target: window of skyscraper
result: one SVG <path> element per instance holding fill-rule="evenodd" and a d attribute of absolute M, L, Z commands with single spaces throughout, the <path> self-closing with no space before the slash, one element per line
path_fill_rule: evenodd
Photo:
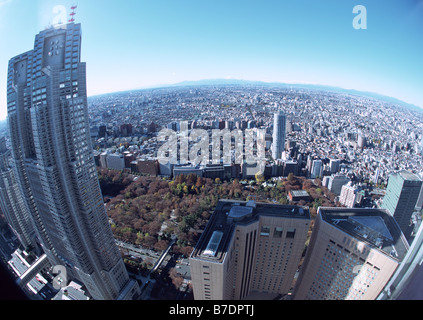
<path fill-rule="evenodd" d="M 296 230 L 295 228 L 292 228 L 288 229 L 286 234 L 286 238 L 294 238 L 295 236 Z"/>
<path fill-rule="evenodd" d="M 270 234 L 270 226 L 262 226 L 260 235 L 263 236 L 269 236 Z"/>
<path fill-rule="evenodd" d="M 273 235 L 274 238 L 280 238 L 282 237 L 283 229 L 280 227 L 275 227 Z"/>

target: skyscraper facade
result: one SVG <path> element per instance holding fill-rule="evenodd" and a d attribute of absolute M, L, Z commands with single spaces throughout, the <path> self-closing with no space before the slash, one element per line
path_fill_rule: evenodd
<path fill-rule="evenodd" d="M 296 206 L 289 206 L 258 203 L 254 201 L 242 202 L 226 200 L 220 200 L 207 226 L 195 248 L 190 258 L 190 265 L 194 296 L 195 300 L 231 300 L 254 299 L 273 299 L 281 295 L 288 294 L 292 288 L 294 277 L 301 259 L 310 225 L 310 216 L 307 208 Z"/>
<path fill-rule="evenodd" d="M 417 176 L 407 171 L 401 171 L 401 172 L 390 175 L 389 178 L 385 196 L 381 207 L 388 210 L 395 218 L 406 237 L 409 236 L 410 230 L 411 218 L 415 208 L 422 186 L 422 180 Z"/>
<path fill-rule="evenodd" d="M 320 207 L 318 212 L 307 252 L 296 285 L 293 296 L 294 300 L 375 300 L 384 288 L 406 255 L 409 247 L 406 239 L 395 220 L 387 210 L 373 209 L 326 208 Z"/>
<path fill-rule="evenodd" d="M 34 227 L 30 213 L 26 205 L 26 203 L 16 179 L 15 173 L 11 165 L 11 152 L 6 145 L 6 140 L 4 137 L 0 139 L 0 207 L 12 231 L 18 238 L 21 244 L 26 248 L 36 248 L 35 235 Z"/>
<path fill-rule="evenodd" d="M 18 181 L 22 189 L 35 224 L 39 242 L 52 264 L 66 266 L 69 275 L 81 281 L 94 299 L 106 300 L 131 298 L 138 290 L 137 284 L 130 279 L 114 240 L 105 210 L 95 166 L 92 150 L 88 120 L 86 77 L 86 64 L 81 62 L 81 24 L 70 23 L 59 28 L 49 28 L 39 33 L 35 39 L 34 49 L 11 59 L 9 63 L 8 80 L 8 113 L 13 159 Z"/>
<path fill-rule="evenodd" d="M 286 117 L 284 111 L 280 111 L 274 114 L 273 136 L 272 155 L 272 156 L 274 160 L 279 159 L 281 158 L 282 152 L 283 152 L 285 148 L 286 134 Z"/>
<path fill-rule="evenodd" d="M 313 178 L 322 177 L 323 175 L 323 164 L 322 160 L 318 159 L 319 160 L 313 160 L 311 171 L 310 175 L 312 179 Z"/>
<path fill-rule="evenodd" d="M 340 168 L 341 160 L 337 159 L 330 159 L 330 170 L 331 174 L 333 174 L 339 172 Z"/>

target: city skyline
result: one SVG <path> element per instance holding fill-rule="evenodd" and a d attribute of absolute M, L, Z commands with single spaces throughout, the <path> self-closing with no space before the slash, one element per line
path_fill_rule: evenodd
<path fill-rule="evenodd" d="M 423 108 L 423 96 L 420 89 L 423 84 L 421 76 L 423 69 L 419 55 L 422 51 L 423 45 L 420 34 L 423 29 L 423 1 L 389 1 L 382 4 L 371 1 L 358 2 L 354 1 L 324 1 L 317 4 L 310 1 L 268 1 L 259 5 L 251 1 L 224 3 L 220 1 L 205 3 L 186 1 L 177 4 L 167 1 L 152 3 L 144 1 L 126 1 L 117 5 L 111 2 L 97 1 L 82 2 L 45 0 L 41 1 L 3 0 L 0 4 L 0 37 L 6 45 L 0 54 L 0 73 L 7 74 L 7 62 L 10 57 L 29 50 L 30 37 L 52 24 L 63 15 L 69 19 L 71 5 L 77 4 L 75 20 L 84 24 L 84 45 L 81 57 L 88 63 L 88 96 L 198 80 L 220 78 L 283 83 L 328 85 L 386 95 Z M 357 5 L 363 5 L 367 10 L 367 30 L 358 30 L 353 27 L 354 14 L 352 9 Z M 0 81 L 0 121 L 6 117 L 6 89 L 5 76 Z M 65 7 L 67 12 L 56 10 Z"/>
<path fill-rule="evenodd" d="M 15 162 L 28 169 L 39 207 L 53 206 L 62 199 L 72 199 L 82 192 L 85 199 L 91 199 L 83 185 L 76 191 L 70 189 L 76 183 L 61 183 L 69 191 L 63 198 L 59 178 L 70 171 L 88 168 L 88 154 L 92 150 L 106 210 L 117 245 L 128 268 L 144 259 L 146 252 L 154 252 L 154 258 L 140 266 L 145 270 L 159 271 L 162 278 L 150 283 L 151 276 L 134 276 L 144 284 L 142 297 L 198 299 L 198 272 L 178 255 L 188 256 L 194 247 L 202 245 L 197 230 L 207 230 L 208 225 L 220 228 L 225 224 L 213 224 L 210 214 L 219 199 L 231 199 L 237 207 L 241 200 L 255 208 L 255 200 L 272 205 L 299 205 L 309 208 L 314 221 L 320 207 L 339 207 L 341 186 L 351 182 L 365 192 L 358 206 L 368 208 L 379 206 L 390 173 L 400 169 L 409 170 L 421 177 L 421 150 L 422 114 L 393 104 L 347 94 L 274 86 L 233 86 L 173 87 L 103 95 L 86 100 L 85 63 L 78 63 L 80 55 L 80 33 L 69 26 L 66 30 L 51 29 L 39 33 L 33 50 L 10 60 L 8 104 L 11 114 L 9 131 L 14 155 L 26 160 Z M 158 132 L 162 127 L 179 131 L 187 128 L 205 130 L 207 135 L 218 130 L 261 130 L 267 137 L 265 150 L 268 156 L 263 177 L 251 175 L 248 164 L 226 163 L 201 166 L 174 166 L 170 163 L 160 164 L 157 152 L 161 145 Z M 285 265 L 266 259 L 266 241 L 260 251 L 260 240 L 246 261 L 234 275 L 249 269 L 254 278 L 241 278 L 241 295 L 260 294 L 270 289 L 276 297 L 292 292 L 288 286 L 298 265 L 292 254 Z M 44 299 L 67 299 L 66 295 L 55 294 L 44 284 L 53 278 L 47 269 L 46 278 L 30 278 L 47 263 L 43 254 L 30 269 L 25 250 L 12 252 L 10 244 L 1 244 L 13 258 L 1 251 L 23 286 L 30 281 Z M 273 122 L 275 113 L 282 107 L 288 116 L 286 123 L 287 142 L 281 159 L 274 161 L 271 155 Z M 273 232 L 271 240 L 283 245 L 278 239 L 292 239 L 292 225 L 272 227 L 270 220 L 253 232 L 265 237 Z M 421 223 L 421 205 L 409 220 L 413 227 L 410 244 Z M 251 213 L 250 209 L 231 212 L 224 209 L 222 217 L 235 220 Z M 74 283 L 72 297 L 87 300 L 86 288 Z M 358 218 L 351 222 L 375 227 L 378 232 L 380 224 L 373 220 Z M 204 282 L 204 298 L 214 298 L 220 288 L 209 288 Z M 286 268 L 283 282 L 265 274 Z M 176 261 L 176 268 L 169 269 L 169 264 L 160 265 L 170 252 L 169 261 Z M 118 190 L 112 191 L 103 183 L 108 180 L 117 182 Z M 89 113 L 89 123 L 81 127 L 82 99 L 86 122 Z M 215 229 L 205 251 L 206 255 L 213 254 L 212 240 Z M 264 265 L 250 263 L 255 251 Z M 251 232 L 247 232 L 248 249 L 255 244 Z M 295 251 L 300 255 L 305 249 L 304 237 Z M 168 274 L 172 282 L 168 291 L 162 281 Z M 60 205 L 60 220 L 66 217 L 67 207 Z M 70 229 L 58 223 L 56 235 Z M 50 195 L 46 205 L 40 201 L 44 193 Z M 338 276 L 327 269 L 324 274 L 338 280 Z M 86 135 L 87 145 L 79 145 L 81 135 Z M 68 153 L 74 161 L 71 166 L 65 164 Z M 347 289 L 349 283 L 337 283 Z M 20 130 L 22 139 L 15 139 Z M 231 297 L 240 297 L 233 290 Z M 415 259 L 411 253 L 407 261 Z M 122 184 L 115 179 L 120 175 Z M 173 214 L 172 203 L 177 205 Z M 353 287 L 361 291 L 360 284 Z M 57 150 L 52 157 L 50 150 Z M 63 63 L 64 71 L 58 71 Z M 229 287 L 232 281 L 224 281 Z"/>

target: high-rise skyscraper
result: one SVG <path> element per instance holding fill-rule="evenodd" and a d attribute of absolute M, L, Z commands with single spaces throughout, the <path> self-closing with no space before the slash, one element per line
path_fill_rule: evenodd
<path fill-rule="evenodd" d="M 385 196 L 381 207 L 388 210 L 395 218 L 404 234 L 408 237 L 410 233 L 411 218 L 415 208 L 422 186 L 422 180 L 417 176 L 407 171 L 401 171 L 401 172 L 390 175 L 389 178 Z"/>
<path fill-rule="evenodd" d="M 11 165 L 11 152 L 6 145 L 6 140 L 4 137 L 0 139 L 0 207 L 5 216 L 8 223 L 13 232 L 18 238 L 21 244 L 26 248 L 32 247 L 33 249 L 37 247 L 35 240 L 35 232 L 30 213 L 16 179 L 15 173 Z"/>
<path fill-rule="evenodd" d="M 323 164 L 322 160 L 318 159 L 317 160 L 313 160 L 312 165 L 310 176 L 312 178 L 322 177 L 323 175 Z"/>
<path fill-rule="evenodd" d="M 293 298 L 297 300 L 374 300 L 384 288 L 406 255 L 409 247 L 407 242 L 397 223 L 387 210 L 375 209 L 325 208 L 319 207 L 309 246 L 294 290 Z"/>
<path fill-rule="evenodd" d="M 81 24 L 70 23 L 59 28 L 49 28 L 39 33 L 35 39 L 34 49 L 11 59 L 9 63 L 8 80 L 8 115 L 13 159 L 18 181 L 26 199 L 36 227 L 38 239 L 51 264 L 67 266 L 68 276 L 80 280 L 94 299 L 123 299 L 132 298 L 139 290 L 138 285 L 129 278 L 112 233 L 105 210 L 94 162 L 88 119 L 86 77 L 86 64 L 81 62 Z"/>
<path fill-rule="evenodd" d="M 258 203 L 254 201 L 242 202 L 226 200 L 221 200 L 218 204 L 190 258 L 190 265 L 194 296 L 195 300 L 230 300 L 253 299 L 273 299 L 280 295 L 288 294 L 293 286 L 294 277 L 301 259 L 310 225 L 310 215 L 308 209 L 303 207 Z"/>
<path fill-rule="evenodd" d="M 285 148 L 286 134 L 286 117 L 284 112 L 282 111 L 278 111 L 278 112 L 274 114 L 273 136 L 272 155 L 272 156 L 274 160 L 279 159 L 281 158 L 282 152 L 283 152 Z"/>
<path fill-rule="evenodd" d="M 340 166 L 341 160 L 337 159 L 330 159 L 330 170 L 331 174 L 333 174 L 339 172 L 340 168 Z"/>

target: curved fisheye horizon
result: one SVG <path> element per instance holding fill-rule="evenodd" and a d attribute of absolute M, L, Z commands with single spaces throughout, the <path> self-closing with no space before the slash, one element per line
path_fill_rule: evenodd
<path fill-rule="evenodd" d="M 264 81 L 266 80 L 253 80 L 237 79 L 229 77 L 224 78 L 204 79 L 188 80 L 172 83 L 168 83 L 152 84 L 140 87 L 126 89 L 110 92 L 98 92 L 87 96 L 90 98 L 94 98 L 98 96 L 118 94 L 124 92 L 139 91 L 157 88 L 156 89 L 174 87 L 190 87 L 210 85 L 235 85 L 239 86 L 246 85 L 269 86 L 279 86 L 295 88 L 307 88 L 313 90 L 321 90 L 331 92 L 342 92 L 364 97 L 372 97 L 379 100 L 396 104 L 408 107 L 415 111 L 423 111 L 423 107 L 402 100 L 392 96 L 375 92 L 364 91 L 351 87 L 339 87 L 335 85 L 325 84 L 320 83 L 294 82 Z"/>
<path fill-rule="evenodd" d="M 265 316 L 296 300 L 423 300 L 423 76 L 423 0 L 365 0 L 357 4 L 356 0 L 216 0 L 212 1 L 184 0 L 125 0 L 118 2 L 99 0 L 0 0 L 0 233 L 0 300 L 113 300 L 160 301 L 154 316 L 173 319 L 177 316 Z M 209 304 L 210 300 L 234 302 Z M 257 306 L 267 300 L 265 309 Z"/>
<path fill-rule="evenodd" d="M 30 48 L 31 36 L 54 24 L 66 22 L 71 18 L 82 25 L 85 40 L 81 59 L 87 63 L 88 96 L 131 90 L 154 86 L 165 86 L 182 82 L 209 79 L 234 79 L 295 84 L 312 84 L 368 92 L 395 98 L 406 103 L 423 108 L 421 54 L 423 50 L 421 35 L 423 28 L 423 1 L 368 1 L 359 4 L 355 1 L 265 1 L 259 4 L 255 1 L 201 2 L 189 0 L 177 5 L 171 1 L 152 2 L 144 1 L 124 1 L 118 4 L 105 1 L 67 1 L 42 0 L 27 2 L 20 0 L 3 0 L 0 4 L 0 35 L 6 46 L 0 54 L 0 70 L 5 75 L 8 59 Z M 0 81 L 0 119 L 5 119 L 7 113 L 5 76 Z M 20 20 L 14 19 L 18 14 L 23 16 Z"/>

